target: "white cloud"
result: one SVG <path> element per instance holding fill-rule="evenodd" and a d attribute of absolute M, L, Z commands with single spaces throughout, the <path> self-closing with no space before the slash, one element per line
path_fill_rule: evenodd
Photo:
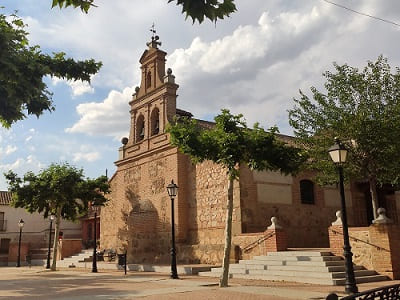
<path fill-rule="evenodd" d="M 74 81 L 70 80 L 66 80 L 55 77 L 54 76 L 51 80 L 52 84 L 55 85 L 62 83 L 67 84 L 71 89 L 72 95 L 73 97 L 78 96 L 80 96 L 86 93 L 93 94 L 95 91 L 93 87 L 87 82 L 86 82 L 79 80 Z M 95 78 L 96 77 L 92 75 L 91 82 L 93 82 L 93 78 Z"/>
<path fill-rule="evenodd" d="M 11 170 L 21 176 L 26 173 L 26 172 L 31 171 L 35 173 L 42 169 L 45 165 L 40 162 L 36 156 L 32 155 L 28 155 L 28 156 L 24 158 L 22 157 L 18 158 L 14 161 L 8 164 L 4 164 L 0 165 L 0 169 L 2 172 L 7 172 Z"/>
<path fill-rule="evenodd" d="M 17 151 L 18 147 L 14 145 L 7 145 L 7 146 L 3 148 L 4 147 L 0 147 L 0 157 L 3 156 L 7 156 Z"/>
<path fill-rule="evenodd" d="M 85 161 L 92 162 L 100 159 L 101 156 L 99 152 L 78 152 L 73 154 L 73 161 L 76 162 L 81 161 Z"/>
<path fill-rule="evenodd" d="M 73 160 L 74 162 L 83 161 L 92 162 L 100 159 L 101 157 L 101 155 L 99 151 L 95 150 L 92 149 L 95 147 L 87 145 L 86 145 L 82 145 L 79 147 L 79 151 L 75 151 L 75 152 L 73 155 Z"/>
<path fill-rule="evenodd" d="M 72 88 L 72 92 L 73 96 L 78 96 L 82 95 L 86 93 L 90 93 L 92 94 L 94 93 L 94 89 L 89 83 L 80 81 L 71 81 L 67 84 Z"/>
<path fill-rule="evenodd" d="M 134 89 L 132 88 L 125 88 L 122 93 L 114 90 L 110 92 L 106 99 L 102 102 L 98 103 L 97 102 L 83 103 L 78 105 L 76 110 L 80 116 L 80 120 L 71 127 L 64 130 L 69 133 L 82 133 L 90 135 L 102 135 L 111 136 L 118 139 L 122 136 L 127 134 L 129 130 L 130 115 L 129 112 L 129 102 L 131 99 Z"/>

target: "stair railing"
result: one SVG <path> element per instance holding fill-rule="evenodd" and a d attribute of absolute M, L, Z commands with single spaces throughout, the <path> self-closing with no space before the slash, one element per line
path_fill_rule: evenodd
<path fill-rule="evenodd" d="M 372 246 L 379 250 L 383 250 L 387 252 L 391 252 L 387 249 L 382 247 L 363 240 L 349 235 L 349 238 L 355 241 L 364 243 L 368 245 Z M 343 235 L 343 233 L 339 231 L 332 229 L 331 230 L 333 233 Z"/>
<path fill-rule="evenodd" d="M 246 253 L 250 251 L 257 246 L 260 246 L 262 242 L 270 238 L 275 235 L 275 231 L 267 235 L 265 235 L 253 242 L 244 247 L 243 246 L 243 251 Z"/>

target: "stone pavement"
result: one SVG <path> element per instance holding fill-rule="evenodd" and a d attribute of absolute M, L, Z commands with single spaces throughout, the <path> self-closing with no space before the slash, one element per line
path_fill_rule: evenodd
<path fill-rule="evenodd" d="M 0 267 L 0 299 L 58 299 L 62 300 L 129 299 L 143 298 L 144 300 L 167 299 L 188 299 L 192 300 L 203 299 L 233 300 L 238 299 L 274 299 L 278 300 L 291 299 L 324 299 L 331 291 L 343 296 L 343 286 L 328 286 L 296 283 L 269 281 L 262 281 L 231 279 L 229 288 L 218 288 L 218 279 L 184 275 L 180 276 L 179 280 L 170 279 L 168 274 L 163 274 L 151 272 L 130 272 L 125 276 L 122 271 L 106 271 L 100 270 L 96 274 L 83 269 L 64 269 L 53 272 L 46 270 L 41 267 L 23 267 L 19 268 L 13 267 Z M 398 283 L 400 281 L 386 281 L 387 282 L 360 284 L 358 289 L 363 290 Z"/>

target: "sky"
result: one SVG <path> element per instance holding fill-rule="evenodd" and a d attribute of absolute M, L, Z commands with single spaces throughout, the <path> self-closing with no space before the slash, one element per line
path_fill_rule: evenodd
<path fill-rule="evenodd" d="M 210 120 L 224 108 L 243 114 L 249 125 L 258 122 L 266 129 L 276 124 L 282 134 L 293 134 L 288 122 L 288 110 L 294 107 L 294 98 L 298 98 L 300 89 L 310 95 L 310 87 L 314 86 L 323 91 L 324 79 L 322 73 L 333 69 L 333 62 L 363 68 L 369 60 L 374 62 L 380 54 L 386 56 L 393 67 L 400 66 L 400 26 L 381 21 L 344 9 L 325 0 L 236 0 L 237 12 L 215 24 L 207 20 L 201 24 L 194 24 L 181 13 L 181 8 L 165 0 L 96 0 L 97 7 L 85 14 L 78 9 L 50 9 L 52 0 L 0 0 L 1 12 L 6 15 L 16 10 L 28 26 L 30 43 L 40 45 L 43 52 L 49 53 L 62 51 L 74 59 L 94 59 L 103 63 L 101 70 L 92 77 L 91 85 L 52 78 L 45 79 L 57 110 L 51 113 L 46 112 L 39 118 L 31 117 L 16 123 L 9 129 L 0 128 L 0 174 L 12 170 L 21 176 L 28 171 L 38 172 L 52 163 L 66 162 L 83 169 L 86 176 L 93 178 L 108 173 L 109 178 L 114 172 L 122 137 L 128 136 L 130 119 L 128 103 L 135 88 L 140 82 L 140 58 L 151 36 L 150 29 L 153 23 L 162 43 L 161 49 L 167 52 L 167 67 L 171 68 L 179 85 L 177 106 L 193 113 L 195 118 Z M 360 12 L 400 24 L 400 0 L 334 0 L 338 4 Z M 0 175 L 0 190 L 7 190 L 7 185 L 4 176 Z"/>

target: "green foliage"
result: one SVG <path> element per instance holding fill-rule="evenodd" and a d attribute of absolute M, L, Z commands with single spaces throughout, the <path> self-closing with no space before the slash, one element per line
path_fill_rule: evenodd
<path fill-rule="evenodd" d="M 43 81 L 44 77 L 48 75 L 71 80 L 81 80 L 90 82 L 90 76 L 98 72 L 101 66 L 101 62 L 96 62 L 92 59 L 83 61 L 76 61 L 70 58 L 66 58 L 64 53 L 54 53 L 52 56 L 47 54 L 42 53 L 39 46 L 30 46 L 27 38 L 28 34 L 25 30 L 26 26 L 20 18 L 14 14 L 8 17 L 0 13 L 0 121 L 2 126 L 8 128 L 15 122 L 26 118 L 26 115 L 35 115 L 38 117 L 46 110 L 50 111 L 54 110 L 52 99 L 52 95 L 48 90 L 46 85 Z"/>
<path fill-rule="evenodd" d="M 101 176 L 95 179 L 84 178 L 82 169 L 78 169 L 66 163 L 62 164 L 51 164 L 48 168 L 43 170 L 36 175 L 31 172 L 26 173 L 23 178 L 18 177 L 14 172 L 10 171 L 4 175 L 9 185 L 9 191 L 13 193 L 13 206 L 25 208 L 28 212 L 33 213 L 33 212 L 44 213 L 44 218 L 51 214 L 55 214 L 59 210 L 63 218 L 69 220 L 74 220 L 87 212 L 89 202 L 93 202 L 99 205 L 103 205 L 107 200 L 104 195 L 109 192 L 109 186 L 106 176 Z"/>
<path fill-rule="evenodd" d="M 221 2 L 217 0 L 168 0 L 168 3 L 176 1 L 176 4 L 182 6 L 182 13 L 186 15 L 186 20 L 189 16 L 192 19 L 193 23 L 197 20 L 200 23 L 202 23 L 205 17 L 214 22 L 225 17 L 229 17 L 230 14 L 236 11 L 236 7 L 233 0 L 224 0 Z"/>
<path fill-rule="evenodd" d="M 168 126 L 167 130 L 171 135 L 171 143 L 179 148 L 181 152 L 188 155 L 196 162 L 200 162 L 206 160 L 210 160 L 227 168 L 230 178 L 238 179 L 239 174 L 236 167 L 240 164 L 248 164 L 252 169 L 259 170 L 279 170 L 285 173 L 291 173 L 295 172 L 304 160 L 300 150 L 288 145 L 276 138 L 277 128 L 273 127 L 268 132 L 263 129 L 257 124 L 254 125 L 253 129 L 249 129 L 241 114 L 237 115 L 233 115 L 227 110 L 222 110 L 221 114 L 215 117 L 215 127 L 211 129 L 203 129 L 197 124 L 196 120 L 185 118 L 181 118 L 174 124 Z"/>
<path fill-rule="evenodd" d="M 279 170 L 284 173 L 294 173 L 305 160 L 300 149 L 292 147 L 288 145 L 276 138 L 276 134 L 278 131 L 276 127 L 271 128 L 269 132 L 264 131 L 256 122 L 252 130 L 248 128 L 242 115 L 233 115 L 227 110 L 222 110 L 221 114 L 215 117 L 215 126 L 211 129 L 202 129 L 196 121 L 188 118 L 181 118 L 176 120 L 175 124 L 169 124 L 166 131 L 170 133 L 172 145 L 177 146 L 180 151 L 185 154 L 190 156 L 194 162 L 200 162 L 206 160 L 210 160 L 227 168 L 227 173 L 229 181 L 228 185 L 224 256 L 222 264 L 223 271 L 220 280 L 220 287 L 228 287 L 229 259 L 231 246 L 232 234 L 233 194 L 233 181 L 239 178 L 239 164 L 245 164 L 256 170 Z"/>
<path fill-rule="evenodd" d="M 221 2 L 217 0 L 168 0 L 168 3 L 176 1 L 176 5 L 182 6 L 182 13 L 186 15 L 186 18 L 190 17 L 194 23 L 196 20 L 201 24 L 205 17 L 214 22 L 225 17 L 229 17 L 230 14 L 236 11 L 236 7 L 233 0 L 224 0 Z M 90 8 L 96 5 L 93 4 L 94 0 L 53 0 L 52 7 L 58 6 L 61 8 L 71 6 L 75 7 L 79 7 L 83 12 L 87 13 Z"/>
<path fill-rule="evenodd" d="M 347 175 L 360 179 L 364 179 L 381 184 L 399 184 L 400 164 L 400 132 L 396 129 L 400 128 L 400 71 L 398 67 L 393 74 L 386 58 L 379 56 L 376 62 L 369 61 L 366 67 L 361 71 L 346 64 L 342 65 L 334 64 L 335 72 L 326 72 L 322 75 L 326 78 L 325 93 L 318 91 L 315 87 L 311 87 L 313 101 L 300 90 L 300 99 L 295 99 L 296 105 L 289 113 L 290 122 L 300 143 L 307 149 L 310 156 L 309 167 L 322 171 L 319 179 L 321 183 L 331 183 L 337 181 L 337 174 L 327 152 L 328 148 L 334 143 L 334 137 L 338 137 L 345 145 L 349 152 L 348 162 L 344 165 Z"/>
<path fill-rule="evenodd" d="M 61 8 L 71 6 L 75 7 L 73 8 L 79 7 L 83 12 L 87 13 L 90 7 L 95 5 L 93 4 L 94 0 L 53 0 L 52 3 L 52 8 L 56 6 L 58 6 Z"/>

